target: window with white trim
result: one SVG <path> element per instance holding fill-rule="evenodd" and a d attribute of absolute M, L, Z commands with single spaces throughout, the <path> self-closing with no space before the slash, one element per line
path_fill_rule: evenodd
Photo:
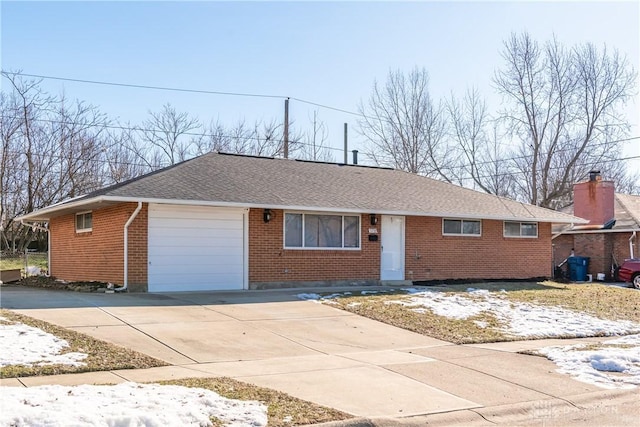
<path fill-rule="evenodd" d="M 481 236 L 481 220 L 443 219 L 443 223 L 442 230 L 443 235 L 470 236 Z"/>
<path fill-rule="evenodd" d="M 520 222 L 504 221 L 504 237 L 515 237 L 534 238 L 538 238 L 538 223 L 534 222 Z"/>
<path fill-rule="evenodd" d="M 284 213 L 284 236 L 285 248 L 334 249 L 360 249 L 360 216 L 354 215 L 319 214 L 297 213 Z"/>
<path fill-rule="evenodd" d="M 75 218 L 76 220 L 75 225 L 76 232 L 87 232 L 92 231 L 92 211 L 77 213 Z"/>

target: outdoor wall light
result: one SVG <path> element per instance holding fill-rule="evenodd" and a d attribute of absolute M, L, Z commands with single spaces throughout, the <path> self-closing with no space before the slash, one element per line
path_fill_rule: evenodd
<path fill-rule="evenodd" d="M 375 214 L 370 214 L 370 224 L 372 225 L 376 225 L 378 221 L 378 220 Z"/>
<path fill-rule="evenodd" d="M 270 209 L 264 209 L 263 215 L 263 219 L 265 223 L 267 223 L 272 219 L 272 215 L 273 215 Z"/>

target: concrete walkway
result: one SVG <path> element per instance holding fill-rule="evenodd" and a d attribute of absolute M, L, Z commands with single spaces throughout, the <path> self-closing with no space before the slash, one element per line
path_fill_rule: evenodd
<path fill-rule="evenodd" d="M 101 384 L 128 381 L 141 382 L 190 377 L 227 376 L 280 391 L 361 417 L 359 425 L 420 425 L 436 423 L 454 425 L 537 422 L 549 425 L 577 409 L 601 406 L 607 401 L 627 405 L 626 411 L 638 411 L 636 391 L 609 391 L 577 381 L 555 372 L 556 366 L 545 358 L 517 354 L 521 350 L 561 343 L 568 344 L 585 340 L 545 340 L 461 346 L 416 334 L 324 305 L 298 299 L 294 290 L 217 293 L 127 294 L 88 294 L 3 286 L 0 296 L 0 306 L 39 319 L 135 350 L 168 362 L 173 366 L 140 370 L 128 370 L 0 380 L 3 386 L 33 386 L 45 384 Z M 612 414 L 624 424 L 626 414 Z"/>

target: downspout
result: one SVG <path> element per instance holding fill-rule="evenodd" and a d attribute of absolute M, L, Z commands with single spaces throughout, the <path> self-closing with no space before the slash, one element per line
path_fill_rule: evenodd
<path fill-rule="evenodd" d="M 636 231 L 634 231 L 629 239 L 630 258 L 633 259 L 634 257 L 634 253 L 633 244 L 634 246 L 633 240 L 636 236 Z"/>
<path fill-rule="evenodd" d="M 50 233 L 48 228 L 47 227 L 43 227 L 36 224 L 33 224 L 25 223 L 24 220 L 20 220 L 21 224 L 24 226 L 28 226 L 34 229 L 42 231 L 47 232 L 47 241 L 48 239 L 47 246 L 47 277 L 51 276 L 50 272 L 51 266 L 51 252 L 50 237 L 51 233 Z"/>
<path fill-rule="evenodd" d="M 142 208 L 142 202 L 138 202 L 138 205 L 132 214 L 127 221 L 124 226 L 124 283 L 122 287 L 115 289 L 117 291 L 126 291 L 128 288 L 128 228 L 133 221 L 135 219 Z"/>

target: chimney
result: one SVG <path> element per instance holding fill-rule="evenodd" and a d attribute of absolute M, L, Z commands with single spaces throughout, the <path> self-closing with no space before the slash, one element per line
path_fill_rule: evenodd
<path fill-rule="evenodd" d="M 574 184 L 574 215 L 589 220 L 589 225 L 605 225 L 615 218 L 614 205 L 614 200 L 615 186 L 613 181 L 603 181 L 599 170 L 589 171 L 589 181 Z"/>
<path fill-rule="evenodd" d="M 352 150 L 353 156 L 353 164 L 356 165 L 358 164 L 358 150 Z"/>

